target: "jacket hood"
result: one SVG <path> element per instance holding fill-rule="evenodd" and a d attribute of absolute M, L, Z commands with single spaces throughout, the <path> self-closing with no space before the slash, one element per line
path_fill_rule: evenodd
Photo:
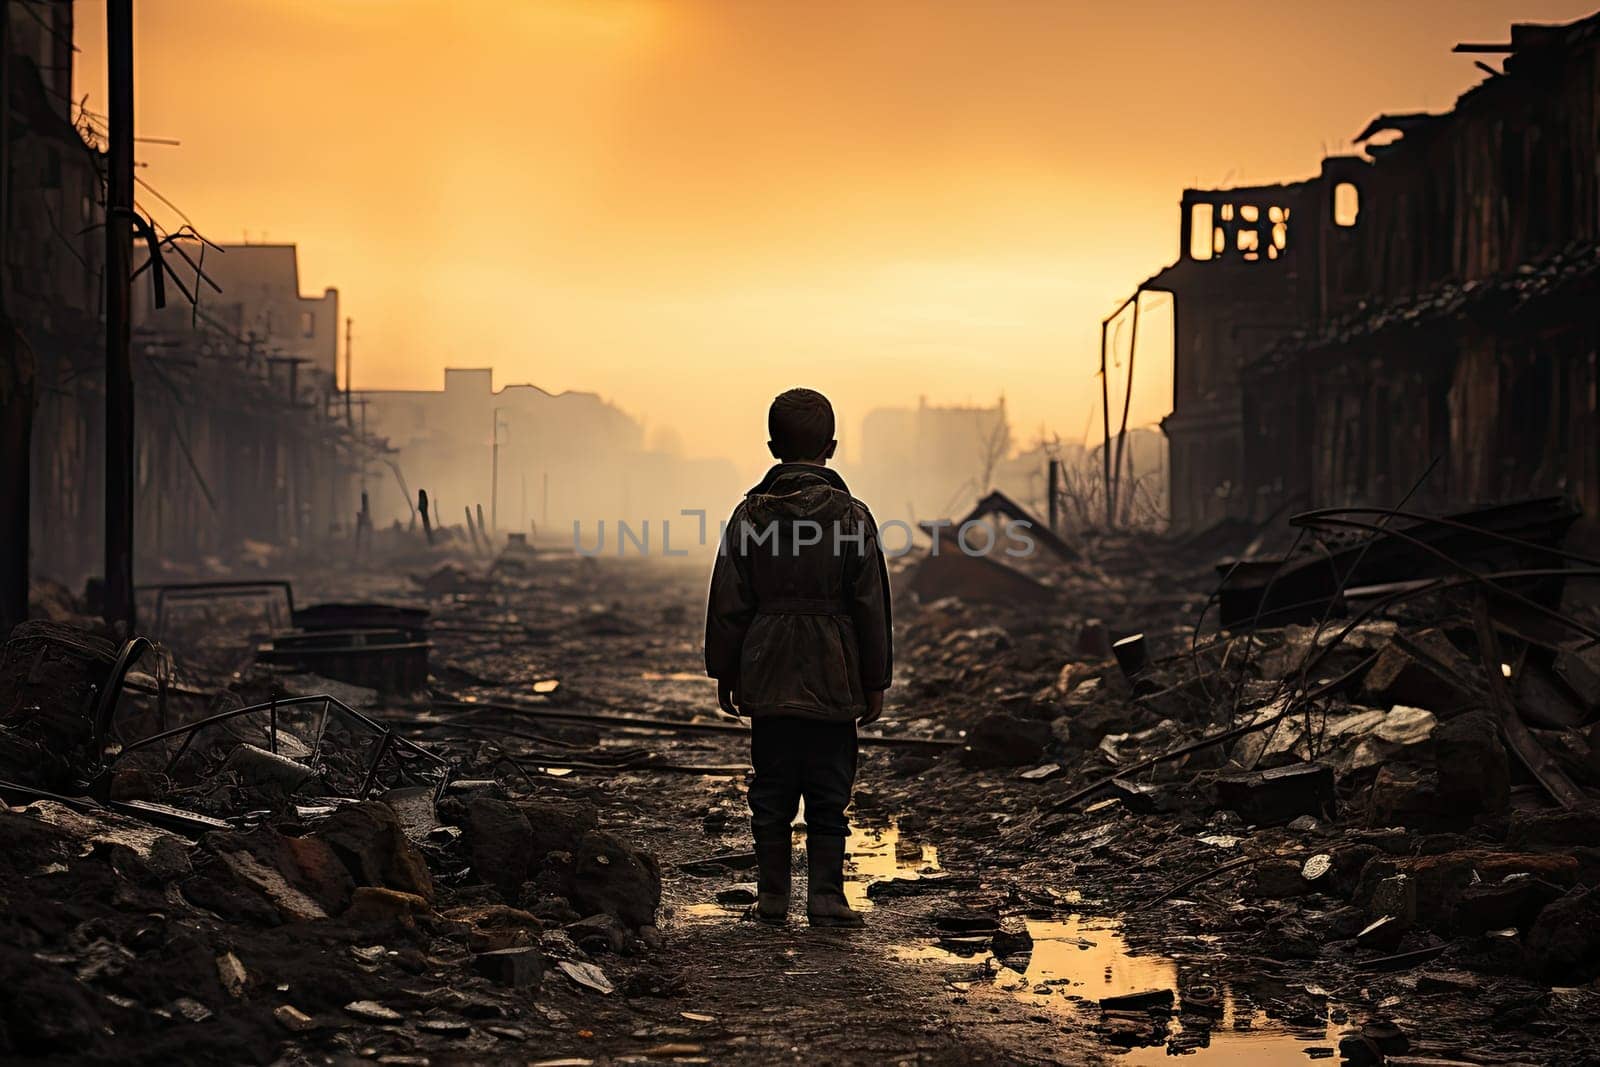
<path fill-rule="evenodd" d="M 843 479 L 837 472 L 825 467 L 807 463 L 779 463 L 770 469 L 760 483 L 748 491 L 746 498 L 746 510 L 752 520 L 762 524 L 774 520 L 811 519 L 822 523 L 846 517 L 852 511 L 853 499 Z"/>

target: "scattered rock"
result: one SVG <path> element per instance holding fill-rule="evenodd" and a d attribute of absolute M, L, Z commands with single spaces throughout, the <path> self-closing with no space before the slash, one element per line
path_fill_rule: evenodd
<path fill-rule="evenodd" d="M 475 972 L 502 986 L 519 989 L 536 988 L 541 981 L 544 969 L 543 957 L 536 947 L 520 947 L 501 949 L 478 954 L 472 957 L 472 967 Z"/>
<path fill-rule="evenodd" d="M 1526 810 L 1516 810 L 1511 813 L 1506 843 L 1513 847 L 1565 847 L 1600 843 L 1600 805 L 1590 803 L 1569 809 L 1561 808 Z"/>
<path fill-rule="evenodd" d="M 585 952 L 591 955 L 622 952 L 630 940 L 627 929 L 611 914 L 599 913 L 567 925 L 565 929 L 574 942 Z"/>
<path fill-rule="evenodd" d="M 1252 896 L 1264 899 L 1285 899 L 1309 893 L 1312 888 L 1302 874 L 1302 863 L 1290 857 L 1270 857 L 1254 864 L 1245 883 L 1245 887 Z"/>
<path fill-rule="evenodd" d="M 575 854 L 585 834 L 598 827 L 598 816 L 593 808 L 570 801 L 538 800 L 521 800 L 516 803 L 527 819 L 533 835 L 529 850 L 530 864 L 539 864 L 549 852 L 557 851 Z"/>
<path fill-rule="evenodd" d="M 296 1033 L 304 1033 L 318 1028 L 316 1021 L 292 1005 L 284 1004 L 274 1008 L 274 1018 L 285 1028 Z"/>
<path fill-rule="evenodd" d="M 216 964 L 219 983 L 228 994 L 235 998 L 243 997 L 248 985 L 249 977 L 239 958 L 230 951 L 217 957 Z"/>
<path fill-rule="evenodd" d="M 418 919 L 427 917 L 432 912 L 428 901 L 418 895 L 380 887 L 362 886 L 354 891 L 351 905 L 341 917 L 347 922 L 358 924 L 398 924 L 412 928 Z"/>
<path fill-rule="evenodd" d="M 1322 763 L 1302 763 L 1267 770 L 1220 776 L 1215 780 L 1220 803 L 1238 814 L 1246 823 L 1265 826 L 1285 824 L 1297 816 L 1308 814 L 1326 816 L 1332 811 L 1334 803 L 1334 777 L 1332 768 Z"/>
<path fill-rule="evenodd" d="M 1405 874 L 1397 874 L 1377 882 L 1369 903 L 1369 912 L 1374 918 L 1391 917 L 1398 920 L 1402 929 L 1408 928 L 1417 921 L 1417 895 L 1415 882 Z"/>
<path fill-rule="evenodd" d="M 1578 887 L 1553 901 L 1541 911 L 1527 935 L 1525 945 L 1528 964 L 1533 973 L 1547 981 L 1568 984 L 1588 983 L 1600 975 L 1600 889 Z"/>
<path fill-rule="evenodd" d="M 441 917 L 448 921 L 466 927 L 468 948 L 474 952 L 486 952 L 501 949 L 537 944 L 545 925 L 538 917 L 520 909 L 496 904 L 453 908 L 443 912 Z"/>
<path fill-rule="evenodd" d="M 1033 951 L 1034 941 L 1025 923 L 1013 920 L 1005 920 L 995 930 L 991 943 L 993 953 L 997 958 L 1004 959 L 1027 955 Z"/>
<path fill-rule="evenodd" d="M 653 924 L 661 893 L 660 870 L 653 856 L 634 850 L 609 833 L 596 830 L 585 834 L 576 853 L 570 878 L 569 895 L 575 907 L 584 915 L 604 913 L 615 917 L 630 929 Z"/>
<path fill-rule="evenodd" d="M 1360 1034 L 1385 1056 L 1402 1055 L 1410 1051 L 1411 1044 L 1408 1036 L 1396 1023 L 1387 1019 L 1376 1019 L 1363 1024 L 1360 1029 Z"/>
<path fill-rule="evenodd" d="M 349 1002 L 343 1007 L 346 1012 L 364 1021 L 388 1024 L 401 1022 L 404 1018 L 400 1013 L 376 1001 L 366 1000 Z"/>
<path fill-rule="evenodd" d="M 496 888 L 504 899 L 515 903 L 519 898 L 521 886 L 527 878 L 533 856 L 534 832 L 523 809 L 510 802 L 480 796 L 467 802 L 467 830 L 472 868 L 479 880 Z"/>
<path fill-rule="evenodd" d="M 1493 813 L 1505 810 L 1509 803 L 1509 765 L 1506 751 L 1500 739 L 1498 727 L 1490 713 L 1474 710 L 1440 724 L 1434 734 L 1435 756 L 1438 773 L 1439 800 L 1447 810 L 1465 814 Z"/>
<path fill-rule="evenodd" d="M 239 843 L 230 838 L 220 838 L 214 842 L 210 840 L 214 835 L 208 835 L 207 841 L 215 847 L 215 855 L 221 866 L 238 886 L 250 888 L 261 894 L 281 918 L 287 921 L 313 921 L 327 918 L 328 914 L 316 900 L 289 882 L 280 870 L 265 863 L 245 847 L 230 847 Z M 248 905 L 226 907 L 227 913 L 235 915 L 260 914 Z M 238 893 L 228 894 L 234 906 L 241 904 Z"/>
<path fill-rule="evenodd" d="M 581 986 L 603 994 L 609 994 L 614 992 L 615 987 L 600 967 L 592 963 L 577 961 L 562 961 L 557 964 L 559 970 L 575 983 Z"/>
<path fill-rule="evenodd" d="M 1399 704 L 1423 708 L 1445 717 L 1482 704 L 1482 699 L 1472 685 L 1464 683 L 1459 679 L 1472 677 L 1472 666 L 1441 632 L 1435 629 L 1420 632 L 1408 638 L 1397 635 L 1381 652 L 1361 683 L 1361 694 L 1366 703 L 1387 707 Z"/>
<path fill-rule="evenodd" d="M 1174 1002 L 1173 990 L 1168 989 L 1152 989 L 1101 998 L 1099 1004 L 1103 1011 L 1113 1012 L 1163 1010 L 1170 1011 Z"/>
<path fill-rule="evenodd" d="M 979 720 L 968 733 L 967 742 L 961 753 L 962 763 L 969 768 L 988 769 L 1039 764 L 1041 756 L 1053 737 L 1050 724 L 1038 720 L 1026 719 L 1003 712 L 994 712 Z"/>
<path fill-rule="evenodd" d="M 421 897 L 431 903 L 434 893 L 431 876 L 423 856 L 406 836 L 394 811 L 381 802 L 376 800 L 339 808 L 315 827 L 314 836 L 328 843 L 339 856 L 359 884 L 394 889 Z"/>
<path fill-rule="evenodd" d="M 1417 828 L 1434 828 L 1459 823 L 1464 815 L 1470 817 L 1470 813 L 1453 809 L 1441 798 L 1436 771 L 1401 765 L 1385 765 L 1379 769 L 1369 795 L 1369 811 L 1371 823 L 1378 826 L 1399 826 Z"/>
<path fill-rule="evenodd" d="M 1455 906 L 1452 924 L 1461 933 L 1477 934 L 1508 927 L 1527 929 L 1545 907 L 1562 894 L 1560 888 L 1527 873 L 1514 873 L 1497 882 L 1483 882 L 1469 885 L 1462 890 Z"/>

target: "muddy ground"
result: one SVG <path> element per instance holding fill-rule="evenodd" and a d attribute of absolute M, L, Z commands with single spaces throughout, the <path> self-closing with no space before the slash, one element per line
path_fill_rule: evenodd
<path fill-rule="evenodd" d="M 432 610 L 432 698 L 419 702 L 375 700 L 368 709 L 451 758 L 457 779 L 441 810 L 466 830 L 451 847 L 426 847 L 433 898 L 413 916 L 388 900 L 314 923 L 248 913 L 200 854 L 166 873 L 157 853 L 39 828 L 40 806 L 8 812 L 6 906 L 7 1048 L 20 1060 L 463 1063 L 976 1063 L 1291 1063 L 1336 1056 L 1345 1032 L 1368 1035 L 1343 1051 L 1358 1063 L 1404 1052 L 1417 1062 L 1588 1063 L 1600 998 L 1589 983 L 1534 981 L 1518 959 L 1494 966 L 1496 931 L 1453 941 L 1418 929 L 1388 943 L 1366 936 L 1367 912 L 1351 905 L 1353 873 L 1273 888 L 1271 873 L 1328 854 L 1338 866 L 1380 854 L 1457 853 L 1475 843 L 1462 833 L 1425 836 L 1309 817 L 1267 830 L 1185 794 L 1186 784 L 1219 764 L 1221 751 L 1141 776 L 1173 802 L 1107 794 L 1051 809 L 1094 775 L 1117 766 L 1116 745 L 1161 744 L 1162 735 L 1118 738 L 1151 724 L 1116 700 L 1074 705 L 1067 680 L 1079 663 L 1113 683 L 1101 655 L 1083 650 L 1086 603 L 1023 611 L 898 598 L 899 659 L 883 732 L 961 742 L 998 710 L 1025 736 L 984 740 L 988 757 L 951 747 L 864 747 L 854 808 L 850 894 L 869 922 L 864 931 L 809 930 L 799 880 L 794 922 L 777 930 L 744 919 L 752 883 L 740 734 L 679 734 L 543 720 L 537 710 L 714 720 L 714 688 L 699 658 L 705 567 L 657 560 L 585 560 L 548 552 L 522 574 L 423 591 L 424 562 L 307 571 L 295 582 L 298 599 L 412 602 Z M 522 810 L 588 819 L 660 869 L 656 920 L 579 929 L 548 871 L 496 893 L 489 858 L 460 844 L 483 839 L 466 806 L 488 796 L 547 805 Z M 230 629 L 209 624 L 196 644 L 197 679 L 259 692 L 265 682 Z M 1177 646 L 1204 586 L 1167 577 L 1140 590 L 1156 636 Z M 544 974 L 535 988 L 478 974 L 469 957 L 487 947 L 537 944 Z M 439 714 L 444 701 L 529 703 L 533 711 L 464 719 Z M 511 907 L 534 936 L 496 940 L 490 911 Z M 576 769 L 626 755 L 655 769 Z M 803 873 L 803 827 L 796 827 L 796 870 Z M 439 723 L 485 723 L 476 734 Z M 548 864 L 576 862 L 557 848 Z M 234 655 L 239 674 L 217 670 Z"/>

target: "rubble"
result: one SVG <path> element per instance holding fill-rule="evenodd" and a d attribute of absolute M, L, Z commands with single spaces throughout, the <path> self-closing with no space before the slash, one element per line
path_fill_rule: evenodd
<path fill-rule="evenodd" d="M 542 978 L 544 969 L 542 956 L 536 947 L 526 946 L 490 950 L 473 956 L 472 965 L 474 970 L 497 984 L 517 989 L 537 988 Z"/>
<path fill-rule="evenodd" d="M 1052 738 L 1049 724 L 1036 720 L 1028 720 L 1002 712 L 996 712 L 979 720 L 968 733 L 966 746 L 962 751 L 962 761 L 965 766 L 980 768 L 1014 767 L 1037 763 Z"/>
<path fill-rule="evenodd" d="M 570 877 L 570 898 L 582 915 L 604 914 L 614 917 L 631 929 L 652 925 L 661 894 L 661 873 L 653 856 L 632 849 L 614 836 L 599 829 L 584 834 L 574 855 Z"/>
<path fill-rule="evenodd" d="M 1266 826 L 1282 824 L 1302 815 L 1328 815 L 1334 804 L 1334 780 L 1332 768 L 1322 763 L 1303 763 L 1261 771 L 1220 776 L 1215 780 L 1219 802 L 1236 812 L 1246 823 Z"/>
<path fill-rule="evenodd" d="M 1547 1047 L 1546 1009 L 1524 993 L 1600 978 L 1600 956 L 1587 941 L 1600 815 L 1582 768 L 1594 719 L 1564 645 L 1497 600 L 1489 612 L 1512 711 L 1566 772 L 1581 802 L 1560 804 L 1507 742 L 1504 705 L 1487 690 L 1475 602 L 1451 591 L 1414 590 L 1381 610 L 1280 625 L 1194 630 L 1209 588 L 1209 559 L 1148 535 L 1101 535 L 1050 565 L 1048 609 L 899 588 L 903 677 L 884 725 L 863 733 L 858 835 L 896 830 L 878 852 L 856 852 L 851 893 L 876 912 L 855 946 L 794 941 L 799 960 L 778 964 L 742 921 L 752 870 L 740 783 L 744 725 L 713 718 L 706 685 L 637 617 L 692 631 L 698 575 L 641 611 L 622 572 L 541 552 L 536 566 L 430 602 L 429 639 L 439 645 L 424 700 L 367 690 L 325 695 L 322 681 L 257 664 L 208 674 L 180 652 L 129 673 L 98 742 L 93 714 L 38 718 L 38 695 L 0 706 L 0 759 L 39 751 L 32 721 L 78 738 L 78 754 L 50 769 L 61 798 L 13 780 L 0 821 L 5 863 L 25 877 L 80 881 L 103 903 L 17 935 L 58 960 L 62 982 L 89 983 L 137 1006 L 81 1008 L 91 1026 L 245 1027 L 264 1048 L 328 1055 L 363 1046 L 397 1057 L 493 1056 L 517 1040 L 588 1059 L 688 1040 L 738 1063 L 781 1054 L 778 1034 L 761 1028 L 745 1047 L 715 1035 L 753 1016 L 734 999 L 776 969 L 825 1009 L 824 977 L 883 965 L 884 1003 L 851 1003 L 908 1043 L 935 1010 L 1011 1019 L 1067 1063 L 1112 1046 L 1225 1059 L 1255 1041 L 1295 1058 L 1308 1048 L 1391 1046 L 1379 1022 L 1392 1016 L 1419 1059 L 1457 1054 L 1432 1038 L 1468 1031 L 1505 1054 Z M 72 679 L 110 676 L 124 649 L 52 630 L 66 679 L 9 693 L 91 692 Z M 175 929 L 193 946 L 175 980 L 126 986 Z M 1074 998 L 1056 953 L 1083 956 L 1091 975 L 1138 975 Z M 97 1047 L 89 1029 L 43 1022 L 11 1031 L 9 1051 L 65 1036 Z M 916 972 L 882 956 L 883 940 L 905 939 L 957 971 Z M 392 584 L 328 595 L 326 605 L 387 605 Z M 1092 917 L 1118 931 L 1116 955 L 1077 926 Z M 930 998 L 910 1017 L 896 1007 L 911 987 Z M 347 626 L 343 606 L 317 622 Z"/>

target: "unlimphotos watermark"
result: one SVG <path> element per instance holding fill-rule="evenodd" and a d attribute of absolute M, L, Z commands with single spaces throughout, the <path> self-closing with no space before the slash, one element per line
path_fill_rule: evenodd
<path fill-rule="evenodd" d="M 1029 534 L 1032 522 L 1007 518 L 996 524 L 974 518 L 958 525 L 951 520 L 924 521 L 915 525 L 895 518 L 875 525 L 858 519 L 833 521 L 827 525 L 812 519 L 773 519 L 761 525 L 743 519 L 733 530 L 725 520 L 718 523 L 715 537 L 719 552 L 739 551 L 742 555 L 764 550 L 773 556 L 792 555 L 821 550 L 840 556 L 848 552 L 863 554 L 874 539 L 888 558 L 897 558 L 914 551 L 918 527 L 929 539 L 929 554 L 936 556 L 953 544 L 958 552 L 971 558 L 1000 554 L 1017 559 L 1033 556 L 1037 544 Z M 654 527 L 660 538 L 652 538 L 652 520 L 615 520 L 611 525 L 615 535 L 613 550 L 616 556 L 650 556 L 658 546 L 660 556 L 679 557 L 690 555 L 690 547 L 673 547 L 671 519 L 664 518 Z M 595 525 L 593 544 L 587 544 L 580 519 L 573 522 L 573 548 L 580 556 L 593 557 L 607 554 L 607 521 L 601 518 Z M 710 544 L 706 510 L 683 509 L 679 517 L 697 519 L 697 529 L 688 540 L 703 548 Z"/>

